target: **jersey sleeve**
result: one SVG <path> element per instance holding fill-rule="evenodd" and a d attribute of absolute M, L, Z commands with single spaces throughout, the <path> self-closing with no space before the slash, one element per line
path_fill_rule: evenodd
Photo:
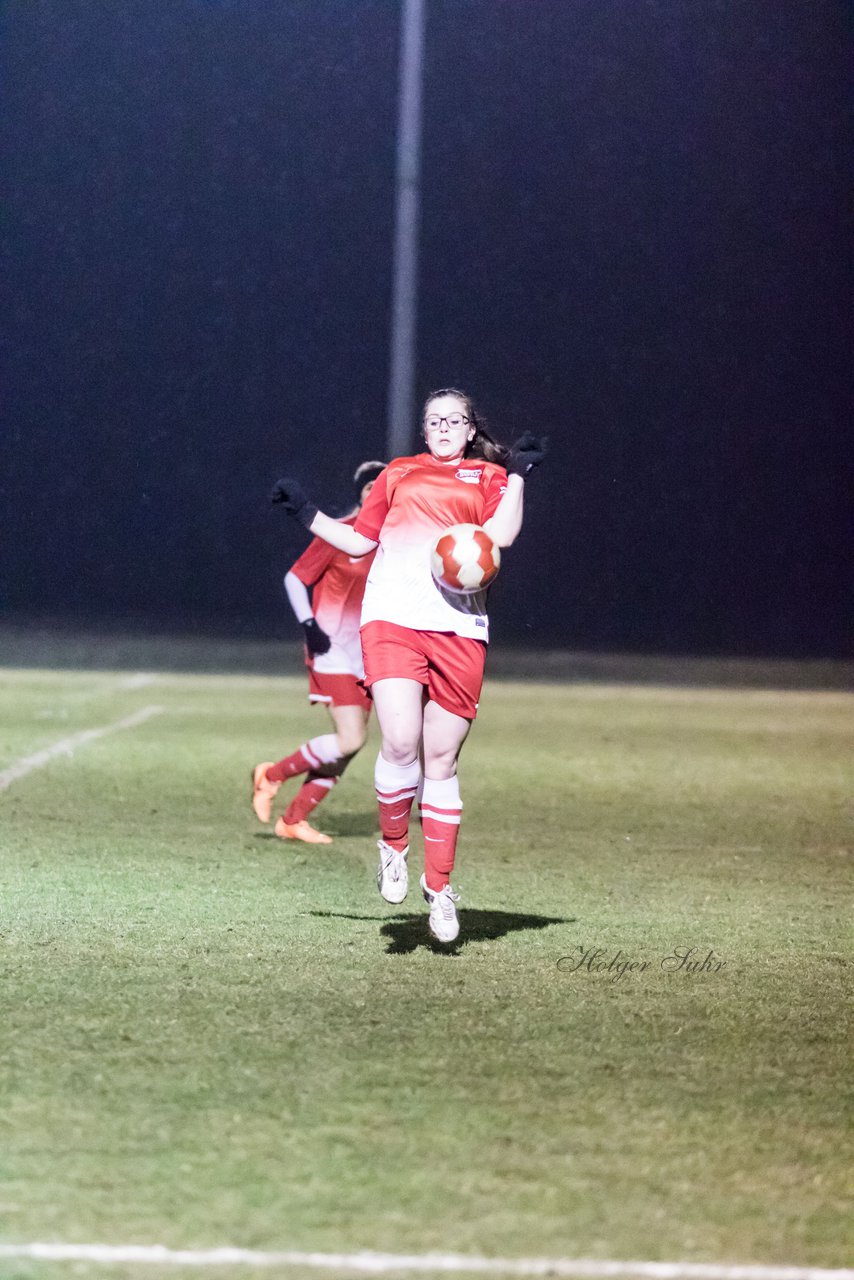
<path fill-rule="evenodd" d="M 389 510 L 389 497 L 387 483 L 388 467 L 376 479 L 368 496 L 355 521 L 354 530 L 373 541 L 378 541 L 380 532 Z"/>
<path fill-rule="evenodd" d="M 487 520 L 494 514 L 507 487 L 507 472 L 502 468 L 496 467 L 490 476 L 485 489 L 483 521 Z"/>
<path fill-rule="evenodd" d="M 306 549 L 291 567 L 290 571 L 307 587 L 313 586 L 327 569 L 335 553 L 335 548 L 320 538 L 315 537 Z"/>

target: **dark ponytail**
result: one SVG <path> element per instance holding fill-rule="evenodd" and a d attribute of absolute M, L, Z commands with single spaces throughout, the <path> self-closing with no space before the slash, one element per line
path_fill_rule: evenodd
<path fill-rule="evenodd" d="M 509 448 L 494 439 L 480 420 L 473 418 L 476 428 L 475 438 L 467 444 L 464 456 L 483 459 L 500 465 L 504 465 L 509 455 Z"/>

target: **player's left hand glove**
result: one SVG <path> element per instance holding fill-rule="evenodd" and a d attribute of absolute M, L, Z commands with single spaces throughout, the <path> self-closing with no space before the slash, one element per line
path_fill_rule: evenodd
<path fill-rule="evenodd" d="M 291 478 L 283 478 L 278 481 L 274 487 L 271 496 L 271 502 L 275 505 L 282 505 L 287 512 L 294 517 L 308 529 L 318 512 L 317 506 L 309 500 L 302 487 L 297 481 Z"/>
<path fill-rule="evenodd" d="M 548 450 L 548 437 L 537 437 L 528 429 L 522 436 L 511 445 L 509 455 L 505 464 L 508 474 L 519 474 L 524 480 L 534 468 L 542 463 Z"/>
<path fill-rule="evenodd" d="M 306 648 L 311 656 L 317 656 L 327 653 L 331 646 L 330 638 L 313 617 L 306 620 L 301 624 L 304 631 Z"/>

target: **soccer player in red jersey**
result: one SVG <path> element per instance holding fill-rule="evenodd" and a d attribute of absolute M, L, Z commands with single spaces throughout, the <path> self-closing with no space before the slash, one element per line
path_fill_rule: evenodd
<path fill-rule="evenodd" d="M 253 807 L 259 820 L 269 823 L 273 798 L 284 780 L 303 775 L 302 785 L 273 829 L 278 837 L 318 844 L 331 844 L 331 837 L 311 826 L 308 817 L 339 780 L 350 761 L 364 745 L 372 701 L 365 685 L 359 629 L 362 598 L 374 554 L 351 556 L 316 537 L 285 575 L 284 583 L 289 602 L 304 631 L 310 702 L 327 705 L 335 731 L 314 737 L 278 762 L 264 761 L 253 770 Z M 385 469 L 381 461 L 362 462 L 354 476 L 358 506 L 340 522 L 351 529 L 378 475 Z"/>
<path fill-rule="evenodd" d="M 379 477 L 353 525 L 346 525 L 317 510 L 295 480 L 281 480 L 274 489 L 272 501 L 281 503 L 315 535 L 352 556 L 376 553 L 362 604 L 361 635 L 367 684 L 371 690 L 383 740 L 374 771 L 381 831 L 378 887 L 385 900 L 397 904 L 406 897 L 409 818 L 414 798 L 419 794 L 426 863 L 420 886 L 430 909 L 429 926 L 436 939 L 451 943 L 460 933 L 456 907 L 459 897 L 450 886 L 462 808 L 456 763 L 477 711 L 489 632 L 484 596 L 462 596 L 440 590 L 430 572 L 430 546 L 439 533 L 458 522 L 482 525 L 501 548 L 513 544 L 522 525 L 524 479 L 544 459 L 547 442 L 526 432 L 509 450 L 495 443 L 479 420 L 469 395 L 451 388 L 432 393 L 425 405 L 421 424 L 427 452 L 392 460 Z"/>

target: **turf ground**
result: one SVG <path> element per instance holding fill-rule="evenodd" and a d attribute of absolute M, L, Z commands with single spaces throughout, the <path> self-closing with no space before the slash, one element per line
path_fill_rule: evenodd
<path fill-rule="evenodd" d="M 297 677 L 160 674 L 147 683 L 124 672 L 8 669 L 0 677 L 0 772 L 88 729 L 114 726 L 148 707 L 161 710 L 32 766 L 1 790 L 0 1241 L 155 1242 L 178 1248 L 227 1244 L 267 1249 L 647 1259 L 850 1266 L 851 798 L 854 697 L 849 692 L 491 681 L 461 766 L 465 816 L 455 881 L 463 895 L 460 944 L 446 951 L 430 942 L 417 889 L 400 909 L 386 906 L 375 891 L 374 737 L 321 812 L 335 844 L 319 849 L 282 844 L 254 820 L 247 798 L 249 767 L 326 728 Z M 4 1277 L 152 1275 L 152 1269 L 5 1262 Z"/>

